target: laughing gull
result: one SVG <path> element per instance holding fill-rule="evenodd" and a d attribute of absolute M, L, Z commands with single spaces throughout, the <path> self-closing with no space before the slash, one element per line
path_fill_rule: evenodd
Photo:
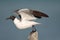
<path fill-rule="evenodd" d="M 31 20 L 36 20 L 37 18 L 48 17 L 50 17 L 48 15 L 42 12 L 35 10 L 24 8 L 26 9 L 18 9 L 14 11 L 21 19 L 22 20 L 30 21 Z M 33 31 L 35 29 L 34 26 L 35 25 L 32 25 Z"/>
<path fill-rule="evenodd" d="M 48 15 L 42 12 L 36 10 L 26 9 L 18 9 L 14 11 L 19 17 L 21 19 L 16 18 L 15 16 L 11 16 L 8 18 L 6 19 L 12 19 L 14 23 L 18 29 L 25 29 L 31 27 L 32 27 L 32 30 L 36 31 L 36 27 L 35 29 L 34 25 L 41 24 L 32 20 L 36 20 L 37 18 L 48 17 Z"/>

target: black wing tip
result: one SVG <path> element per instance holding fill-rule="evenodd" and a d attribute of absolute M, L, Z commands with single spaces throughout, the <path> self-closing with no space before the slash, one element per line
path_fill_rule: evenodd
<path fill-rule="evenodd" d="M 47 17 L 48 18 L 50 16 L 46 15 L 48 14 L 42 13 L 42 17 Z"/>
<path fill-rule="evenodd" d="M 49 17 L 47 14 L 45 17 Z"/>

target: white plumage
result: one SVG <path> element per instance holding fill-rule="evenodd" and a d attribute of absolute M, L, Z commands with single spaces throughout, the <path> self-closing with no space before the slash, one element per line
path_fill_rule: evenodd
<path fill-rule="evenodd" d="M 41 24 L 37 22 L 32 21 L 35 20 L 38 18 L 44 17 L 48 17 L 48 15 L 43 13 L 39 11 L 27 9 L 17 9 L 19 10 L 15 10 L 15 12 L 20 18 L 21 19 L 15 18 L 17 17 L 12 16 L 9 18 L 7 19 L 12 19 L 14 23 L 18 29 L 25 29 L 33 26 L 34 25 Z"/>
<path fill-rule="evenodd" d="M 19 19 L 15 18 L 13 22 L 14 22 L 14 23 L 18 29 L 24 29 L 32 27 L 32 25 L 36 25 L 40 23 L 38 23 L 33 21 L 22 20 L 20 21 Z"/>

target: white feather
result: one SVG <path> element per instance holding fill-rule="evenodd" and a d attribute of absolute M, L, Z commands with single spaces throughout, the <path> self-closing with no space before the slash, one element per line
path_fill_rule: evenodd
<path fill-rule="evenodd" d="M 17 12 L 21 15 L 23 21 L 24 20 L 33 20 L 38 19 L 32 15 L 29 9 L 22 9 Z"/>
<path fill-rule="evenodd" d="M 33 21 L 21 20 L 21 21 L 18 19 L 16 17 L 14 21 L 13 21 L 17 28 L 20 29 L 24 29 L 32 27 L 32 25 L 41 24 Z"/>

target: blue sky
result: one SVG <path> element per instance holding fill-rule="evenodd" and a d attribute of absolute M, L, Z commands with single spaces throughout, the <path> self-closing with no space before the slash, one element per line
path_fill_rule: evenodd
<path fill-rule="evenodd" d="M 60 40 L 60 0 L 0 0 L 0 40 L 27 40 L 27 37 L 30 32 L 31 32 L 31 28 L 23 30 L 21 30 L 17 29 L 11 20 L 7 20 L 9 21 L 5 20 L 5 18 L 11 15 L 15 15 L 13 13 L 13 11 L 17 9 L 26 8 L 38 10 L 43 12 L 49 15 L 49 18 L 44 18 L 35 20 L 38 22 L 39 22 L 43 23 L 40 25 L 36 25 L 37 30 L 39 34 L 39 40 Z"/>

